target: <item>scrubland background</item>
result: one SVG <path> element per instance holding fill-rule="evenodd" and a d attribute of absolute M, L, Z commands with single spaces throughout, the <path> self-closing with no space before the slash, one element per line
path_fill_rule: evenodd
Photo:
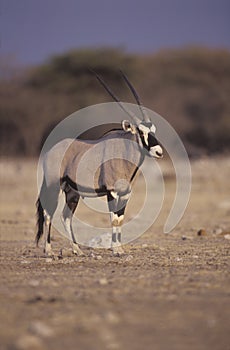
<path fill-rule="evenodd" d="M 77 50 L 52 57 L 41 65 L 24 69 L 8 63 L 4 58 L 0 62 L 0 126 L 1 154 L 8 156 L 38 156 L 43 141 L 50 131 L 58 122 L 76 110 L 94 104 L 111 101 L 111 97 L 103 89 L 88 69 L 93 69 L 101 75 L 123 101 L 135 103 L 119 73 L 119 69 L 123 70 L 128 76 L 138 91 L 144 105 L 160 114 L 176 129 L 191 156 L 222 154 L 228 153 L 230 142 L 230 123 L 229 119 L 230 111 L 230 52 L 226 50 L 197 47 L 189 47 L 181 49 L 163 50 L 155 54 L 127 54 L 124 50 L 103 48 L 99 49 Z"/>

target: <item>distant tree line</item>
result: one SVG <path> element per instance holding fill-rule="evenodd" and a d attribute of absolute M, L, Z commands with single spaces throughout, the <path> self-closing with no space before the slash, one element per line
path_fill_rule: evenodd
<path fill-rule="evenodd" d="M 230 140 L 230 52 L 226 50 L 218 50 L 195 47 L 177 50 L 166 50 L 154 55 L 135 55 L 129 54 L 119 49 L 106 49 L 77 50 L 53 57 L 42 65 L 22 70 L 12 75 L 7 74 L 0 79 L 0 136 L 1 156 L 37 156 L 46 137 L 51 129 L 60 121 L 70 114 L 79 109 L 94 104 L 112 101 L 89 70 L 93 69 L 101 75 L 123 101 L 135 103 L 132 98 L 119 73 L 120 68 L 129 76 L 142 98 L 143 104 L 158 113 L 171 123 L 182 139 L 190 155 L 195 156 L 229 152 Z"/>

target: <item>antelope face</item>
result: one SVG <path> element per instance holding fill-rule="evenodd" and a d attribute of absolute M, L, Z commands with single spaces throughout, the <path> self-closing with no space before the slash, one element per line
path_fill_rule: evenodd
<path fill-rule="evenodd" d="M 163 156 L 163 151 L 155 135 L 156 129 L 156 127 L 150 122 L 141 122 L 138 126 L 139 133 L 144 147 L 147 150 L 150 157 L 158 158 L 162 158 Z"/>
<path fill-rule="evenodd" d="M 140 119 L 121 102 L 114 94 L 104 81 L 99 75 L 95 73 L 96 77 L 112 98 L 118 103 L 121 108 L 132 120 L 133 124 L 127 120 L 122 120 L 122 127 L 126 132 L 130 132 L 133 134 L 139 133 L 143 146 L 147 153 L 150 157 L 161 158 L 163 157 L 163 150 L 155 136 L 156 128 L 152 123 L 145 109 L 142 104 L 136 91 L 133 86 L 130 82 L 125 74 L 121 71 L 122 76 L 132 93 L 140 109 L 142 116 L 142 120 Z"/>

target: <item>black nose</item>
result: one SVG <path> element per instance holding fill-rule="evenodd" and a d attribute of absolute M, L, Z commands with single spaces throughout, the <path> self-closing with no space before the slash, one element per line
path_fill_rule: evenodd
<path fill-rule="evenodd" d="M 156 151 L 156 155 L 160 157 L 164 156 L 163 155 L 163 152 Z"/>

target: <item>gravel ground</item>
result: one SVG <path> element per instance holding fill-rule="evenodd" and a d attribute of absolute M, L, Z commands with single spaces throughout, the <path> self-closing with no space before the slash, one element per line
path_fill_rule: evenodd
<path fill-rule="evenodd" d="M 193 181 L 191 198 L 184 217 L 171 234 L 163 235 L 162 228 L 172 202 L 175 189 L 175 180 L 172 167 L 166 160 L 161 164 L 165 178 L 166 199 L 159 218 L 140 238 L 124 247 L 125 255 L 121 257 L 113 257 L 111 250 L 83 248 L 85 257 L 76 257 L 71 254 L 69 242 L 58 233 L 54 234 L 52 244 L 57 256 L 54 260 L 43 255 L 42 247 L 36 248 L 34 244 L 35 223 L 36 177 L 36 160 L 1 160 L 1 186 L 0 277 L 0 349 L 18 350 L 37 349 L 103 349 L 206 350 L 230 350 L 230 310 L 229 306 L 230 288 L 229 266 L 230 240 L 230 158 L 204 159 L 192 163 Z M 77 215 L 84 219 L 94 220 L 94 225 L 107 225 L 107 219 L 102 215 L 89 215 L 89 209 L 82 204 Z M 127 211 L 128 219 L 137 208 L 137 198 L 141 197 L 143 190 L 143 180 L 137 181 L 134 195 Z M 57 257 L 62 247 L 62 256 Z"/>

